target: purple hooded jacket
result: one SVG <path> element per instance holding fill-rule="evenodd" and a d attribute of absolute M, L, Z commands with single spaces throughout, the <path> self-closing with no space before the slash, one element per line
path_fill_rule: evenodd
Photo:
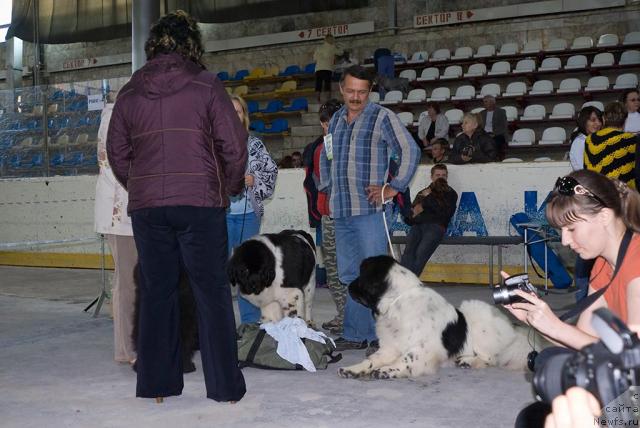
<path fill-rule="evenodd" d="M 143 208 L 170 206 L 228 207 L 228 195 L 238 194 L 243 188 L 247 157 L 247 135 L 224 88 L 216 76 L 177 54 L 162 54 L 153 59 L 133 74 L 132 78 L 121 90 L 117 98 L 109 127 L 106 146 L 109 162 L 116 178 L 129 192 L 128 212 Z"/>

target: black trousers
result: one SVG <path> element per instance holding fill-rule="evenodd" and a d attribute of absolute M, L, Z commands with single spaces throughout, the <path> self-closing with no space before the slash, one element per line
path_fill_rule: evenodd
<path fill-rule="evenodd" d="M 315 91 L 318 92 L 323 92 L 321 91 L 330 92 L 331 90 L 331 81 L 332 71 L 328 70 L 320 70 L 315 72 Z"/>
<path fill-rule="evenodd" d="M 137 396 L 150 398 L 162 396 L 180 395 L 183 387 L 182 361 L 180 347 L 179 324 L 178 285 L 181 261 L 186 269 L 196 302 L 199 333 L 199 340 L 207 397 L 217 401 L 238 401 L 247 392 L 243 376 L 238 366 L 235 324 L 230 290 L 226 273 L 227 253 L 226 209 L 184 206 L 141 209 L 132 212 L 132 224 L 139 257 L 141 283 L 139 291 L 140 305 L 137 366 Z"/>

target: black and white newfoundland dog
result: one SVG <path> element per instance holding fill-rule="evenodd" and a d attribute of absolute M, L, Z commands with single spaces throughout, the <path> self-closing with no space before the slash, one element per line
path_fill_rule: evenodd
<path fill-rule="evenodd" d="M 301 230 L 285 230 L 279 233 L 258 235 L 245 241 L 234 250 L 227 269 L 231 285 L 237 285 L 242 296 L 261 309 L 261 322 L 276 322 L 285 317 L 300 317 L 310 324 L 313 297 L 315 292 L 315 243 L 309 234 Z"/>
<path fill-rule="evenodd" d="M 492 366 L 522 371 L 526 366 L 527 355 L 531 349 L 527 339 L 528 329 L 523 326 L 514 326 L 508 317 L 497 308 L 487 303 L 476 300 L 463 301 L 458 309 L 447 302 L 441 295 L 423 285 L 415 275 L 388 256 L 378 256 L 365 259 L 361 264 L 359 277 L 349 285 L 349 292 L 354 300 L 371 309 L 376 319 L 376 332 L 379 339 L 379 349 L 360 363 L 339 369 L 339 376 L 346 378 L 370 378 L 381 379 L 415 377 L 433 373 L 446 362 L 451 361 L 462 367 L 480 368 Z"/>

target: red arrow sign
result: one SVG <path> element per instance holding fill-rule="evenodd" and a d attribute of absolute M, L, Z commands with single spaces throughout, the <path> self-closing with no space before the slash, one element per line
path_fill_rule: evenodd
<path fill-rule="evenodd" d="M 467 11 L 467 18 L 471 18 L 474 14 L 472 11 Z"/>

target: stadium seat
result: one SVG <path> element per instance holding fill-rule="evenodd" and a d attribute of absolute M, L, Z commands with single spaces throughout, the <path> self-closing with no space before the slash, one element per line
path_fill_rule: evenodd
<path fill-rule="evenodd" d="M 542 49 L 542 41 L 540 40 L 532 40 L 525 43 L 522 50 L 521 49 L 521 54 L 535 54 L 539 53 Z"/>
<path fill-rule="evenodd" d="M 31 114 L 37 116 L 42 116 L 43 112 L 43 105 L 40 104 L 38 105 L 33 106 L 33 110 L 32 110 Z"/>
<path fill-rule="evenodd" d="M 230 79 L 236 81 L 245 79 L 244 78 L 244 77 L 249 75 L 249 70 L 245 69 L 240 69 L 242 70 L 238 70 L 235 75 Z"/>
<path fill-rule="evenodd" d="M 635 32 L 630 32 L 625 35 L 622 45 L 633 45 L 640 44 L 640 31 L 633 31 Z"/>
<path fill-rule="evenodd" d="M 282 111 L 292 112 L 297 111 L 307 111 L 308 109 L 308 100 L 304 97 L 299 97 L 293 99 L 290 106 L 284 107 L 283 106 Z"/>
<path fill-rule="evenodd" d="M 491 69 L 488 73 L 489 76 L 498 75 L 505 75 L 510 73 L 511 69 L 510 63 L 506 61 L 500 61 L 493 63 Z"/>
<path fill-rule="evenodd" d="M 483 58 L 490 57 L 495 55 L 495 46 L 491 44 L 487 44 L 479 47 L 476 53 L 473 57 L 476 58 Z"/>
<path fill-rule="evenodd" d="M 427 97 L 426 96 L 426 91 L 423 89 L 419 88 L 411 90 L 408 94 L 407 98 L 403 100 L 403 103 L 420 103 L 425 101 Z"/>
<path fill-rule="evenodd" d="M 475 98 L 476 93 L 475 88 L 471 85 L 463 85 L 459 87 L 458 87 L 455 94 L 451 99 L 452 100 L 469 100 Z"/>
<path fill-rule="evenodd" d="M 402 102 L 403 97 L 403 93 L 401 91 L 397 90 L 391 90 L 393 91 L 388 91 L 385 95 L 384 100 L 383 100 L 378 103 L 382 105 L 397 104 L 401 102 Z"/>
<path fill-rule="evenodd" d="M 548 57 L 543 60 L 538 70 L 539 71 L 551 71 L 560 70 L 562 66 L 560 58 L 556 57 Z"/>
<path fill-rule="evenodd" d="M 535 60 L 531 59 L 522 59 L 517 62 L 516 67 L 513 71 L 514 74 L 525 73 L 529 73 L 534 72 L 536 68 L 536 64 Z"/>
<path fill-rule="evenodd" d="M 464 77 L 478 77 L 483 76 L 487 73 L 487 69 L 485 64 L 481 63 L 475 63 L 470 65 L 467 71 L 468 72 L 464 74 Z"/>
<path fill-rule="evenodd" d="M 259 103 L 256 101 L 247 101 L 247 105 L 248 113 L 250 114 L 257 113 L 259 110 Z"/>
<path fill-rule="evenodd" d="M 506 159 L 502 160 L 502 163 L 514 163 L 523 162 L 523 159 L 519 158 L 512 157 L 510 158 L 504 158 Z"/>
<path fill-rule="evenodd" d="M 532 145 L 535 140 L 535 134 L 533 130 L 528 128 L 522 128 L 517 130 L 513 133 L 512 140 L 507 144 L 510 146 L 521 146 Z"/>
<path fill-rule="evenodd" d="M 307 74 L 314 74 L 315 72 L 315 68 L 316 64 L 314 63 L 310 63 L 304 66 L 303 72 Z"/>
<path fill-rule="evenodd" d="M 264 121 L 260 120 L 254 120 L 250 122 L 249 129 L 260 133 L 264 132 L 264 131 L 266 127 Z"/>
<path fill-rule="evenodd" d="M 552 127 L 546 128 L 543 132 L 542 137 L 537 144 L 541 145 L 552 145 L 563 144 L 567 138 L 566 132 L 563 127 Z"/>
<path fill-rule="evenodd" d="M 588 83 L 584 89 L 585 92 L 608 90 L 610 85 L 609 80 L 607 76 L 595 76 L 588 79 Z"/>
<path fill-rule="evenodd" d="M 581 109 L 588 106 L 592 106 L 597 108 L 602 112 L 604 112 L 604 105 L 602 102 L 598 101 L 589 101 L 584 103 L 583 104 L 581 108 Z"/>
<path fill-rule="evenodd" d="M 525 107 L 523 114 L 520 118 L 521 121 L 541 120 L 545 118 L 546 114 L 546 110 L 544 106 L 539 104 L 533 104 Z"/>
<path fill-rule="evenodd" d="M 472 48 L 467 46 L 463 46 L 456 49 L 454 55 L 450 58 L 453 60 L 459 60 L 471 58 L 473 56 L 473 52 Z"/>
<path fill-rule="evenodd" d="M 267 104 L 267 106 L 263 109 L 259 110 L 260 113 L 275 113 L 283 109 L 283 101 L 279 100 L 270 100 Z"/>
<path fill-rule="evenodd" d="M 481 88 L 480 92 L 477 96 L 478 100 L 484 98 L 484 96 L 489 95 L 496 97 L 500 96 L 501 92 L 501 88 L 499 84 L 495 83 L 487 83 L 489 84 L 484 84 Z"/>
<path fill-rule="evenodd" d="M 445 116 L 447 119 L 450 125 L 457 125 L 461 123 L 464 113 L 462 110 L 458 109 L 450 109 L 445 112 Z"/>
<path fill-rule="evenodd" d="M 420 51 L 413 53 L 413 54 L 407 63 L 411 64 L 415 63 L 419 63 L 427 61 L 429 56 L 427 51 Z"/>
<path fill-rule="evenodd" d="M 70 140 L 69 137 L 70 136 L 66 134 L 62 134 L 56 139 L 55 144 L 62 145 L 68 145 Z"/>
<path fill-rule="evenodd" d="M 587 61 L 587 57 L 583 55 L 575 55 L 568 58 L 566 63 L 564 67 L 565 70 L 582 69 L 587 67 L 588 62 Z"/>
<path fill-rule="evenodd" d="M 281 93 L 295 91 L 297 88 L 297 81 L 295 80 L 288 80 L 284 82 L 283 82 L 280 87 L 275 89 L 276 94 L 277 93 Z"/>
<path fill-rule="evenodd" d="M 617 34 L 602 34 L 598 39 L 597 46 L 598 48 L 605 47 L 613 47 L 618 45 L 619 43 L 619 38 Z"/>
<path fill-rule="evenodd" d="M 52 103 L 54 104 L 49 104 L 47 108 L 47 113 L 50 114 L 54 114 L 58 112 L 59 105 L 56 103 Z"/>
<path fill-rule="evenodd" d="M 619 65 L 621 65 L 640 64 L 640 51 L 634 50 L 627 50 L 622 53 L 620 58 Z"/>
<path fill-rule="evenodd" d="M 423 69 L 420 76 L 417 80 L 420 81 L 430 81 L 437 80 L 439 77 L 439 69 L 435 67 L 430 67 Z"/>
<path fill-rule="evenodd" d="M 289 128 L 289 125 L 287 120 L 282 118 L 277 118 L 271 122 L 271 124 L 269 128 L 264 129 L 263 133 L 278 133 L 287 132 Z"/>
<path fill-rule="evenodd" d="M 240 86 L 236 86 L 233 90 L 233 94 L 242 97 L 248 94 L 248 86 L 246 85 L 238 85 Z"/>
<path fill-rule="evenodd" d="M 559 94 L 564 93 L 577 93 L 581 91 L 581 83 L 579 79 L 575 78 L 566 78 L 561 81 L 559 86 L 556 92 Z"/>
<path fill-rule="evenodd" d="M 224 81 L 229 80 L 229 73 L 226 71 L 222 71 L 217 73 L 217 76 L 219 80 Z"/>
<path fill-rule="evenodd" d="M 570 49 L 572 50 L 583 49 L 588 49 L 593 47 L 593 40 L 591 37 L 587 36 L 581 36 L 574 39 Z"/>
<path fill-rule="evenodd" d="M 476 107 L 471 110 L 470 113 L 475 114 L 481 113 L 484 109 L 485 111 L 484 107 Z"/>
<path fill-rule="evenodd" d="M 416 71 L 412 69 L 407 69 L 402 71 L 401 71 L 399 75 L 400 78 L 405 78 L 409 80 L 409 81 L 413 81 L 417 79 Z"/>
<path fill-rule="evenodd" d="M 563 39 L 554 39 L 550 41 L 548 47 L 544 50 L 547 52 L 563 51 L 567 49 L 567 41 Z"/>
<path fill-rule="evenodd" d="M 413 124 L 413 113 L 409 112 L 399 112 L 401 113 L 397 113 L 397 115 L 400 120 L 405 126 L 409 126 Z"/>
<path fill-rule="evenodd" d="M 458 65 L 450 65 L 445 68 L 444 73 L 440 77 L 441 80 L 446 79 L 456 79 L 462 76 L 462 67 Z"/>
<path fill-rule="evenodd" d="M 380 94 L 377 92 L 373 91 L 369 93 L 369 97 L 368 98 L 370 102 L 375 103 L 379 103 L 380 99 Z"/>
<path fill-rule="evenodd" d="M 512 122 L 518 119 L 518 109 L 514 106 L 503 106 L 502 108 L 505 110 L 508 122 Z"/>
<path fill-rule="evenodd" d="M 571 103 L 559 103 L 554 106 L 550 115 L 548 119 L 570 119 L 574 118 L 575 114 L 575 106 Z"/>
<path fill-rule="evenodd" d="M 442 49 L 438 49 L 433 53 L 431 57 L 431 61 L 444 61 L 449 60 L 451 55 L 449 49 L 443 48 Z"/>
<path fill-rule="evenodd" d="M 613 54 L 609 52 L 605 52 L 596 54 L 590 66 L 595 68 L 599 67 L 606 67 L 613 66 L 615 62 Z"/>
<path fill-rule="evenodd" d="M 87 133 L 81 133 L 77 135 L 73 144 L 78 145 L 85 144 L 88 142 L 89 136 Z"/>
<path fill-rule="evenodd" d="M 52 155 L 49 162 L 50 166 L 54 167 L 62 165 L 64 162 L 64 155 L 61 151 Z"/>
<path fill-rule="evenodd" d="M 450 97 L 450 89 L 446 87 L 438 87 L 433 90 L 433 91 L 427 101 L 445 101 L 449 99 Z"/>
<path fill-rule="evenodd" d="M 286 69 L 278 74 L 281 76 L 291 76 L 297 74 L 301 74 L 302 72 L 299 66 L 294 64 L 293 65 L 289 65 L 284 68 Z"/>
<path fill-rule="evenodd" d="M 613 89 L 621 89 L 636 88 L 638 85 L 638 76 L 634 73 L 626 73 L 617 76 Z"/>
<path fill-rule="evenodd" d="M 527 88 L 526 83 L 522 82 L 510 82 L 507 86 L 505 92 L 501 94 L 504 97 L 512 97 L 521 96 L 527 93 Z"/>
<path fill-rule="evenodd" d="M 539 80 L 534 83 L 530 91 L 529 90 L 529 95 L 538 95 L 549 94 L 553 93 L 553 84 L 551 80 Z"/>
<path fill-rule="evenodd" d="M 538 157 L 534 159 L 534 162 L 549 162 L 553 160 L 549 157 L 545 156 L 541 157 Z"/>
<path fill-rule="evenodd" d="M 278 76 L 280 71 L 278 66 L 276 65 L 271 65 L 273 66 L 266 67 L 264 77 L 271 77 Z"/>
<path fill-rule="evenodd" d="M 498 51 L 497 56 L 507 56 L 516 55 L 518 52 L 518 47 L 519 49 L 518 43 L 503 43 L 501 47 L 499 53 Z"/>
<path fill-rule="evenodd" d="M 257 67 L 253 69 L 252 69 L 248 75 L 243 77 L 245 78 L 243 79 L 259 79 L 264 77 L 265 75 L 265 69 L 262 67 Z"/>

